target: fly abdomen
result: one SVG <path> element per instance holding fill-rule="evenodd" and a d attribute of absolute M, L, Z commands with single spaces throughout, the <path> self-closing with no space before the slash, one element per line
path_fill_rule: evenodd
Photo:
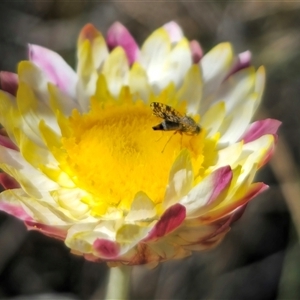
<path fill-rule="evenodd" d="M 177 122 L 172 122 L 165 120 L 163 122 L 157 125 L 152 127 L 154 131 L 155 130 L 172 131 L 180 130 L 181 128 L 180 124 L 176 123 Z"/>

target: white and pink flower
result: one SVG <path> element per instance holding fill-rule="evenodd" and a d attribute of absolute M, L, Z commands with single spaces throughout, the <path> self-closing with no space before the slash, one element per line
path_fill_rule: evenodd
<path fill-rule="evenodd" d="M 256 171 L 268 161 L 273 153 L 279 121 L 270 119 L 250 123 L 262 97 L 265 80 L 265 72 L 263 66 L 256 70 L 251 65 L 251 55 L 248 51 L 235 56 L 230 43 L 219 44 L 205 55 L 199 43 L 185 38 L 181 29 L 176 23 L 170 22 L 152 33 L 140 49 L 126 27 L 119 23 L 112 25 L 105 38 L 90 24 L 83 27 L 78 40 L 78 63 L 76 72 L 55 52 L 37 45 L 29 45 L 29 60 L 20 62 L 17 74 L 1 71 L 0 122 L 4 128 L 0 136 L 0 182 L 5 189 L 0 195 L 0 209 L 22 220 L 28 228 L 62 240 L 73 252 L 93 261 L 106 261 L 112 264 L 156 264 L 161 261 L 185 257 L 195 251 L 208 249 L 218 244 L 230 229 L 231 223 L 240 217 L 248 202 L 268 187 L 262 182 L 253 182 Z M 152 127 L 162 120 L 152 115 L 150 102 L 159 102 L 170 106 L 180 113 L 190 115 L 202 127 L 198 135 L 175 134 L 171 131 L 153 131 Z"/>

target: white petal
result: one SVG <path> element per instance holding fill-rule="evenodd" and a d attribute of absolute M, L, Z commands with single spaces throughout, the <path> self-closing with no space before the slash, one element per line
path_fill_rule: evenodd
<path fill-rule="evenodd" d="M 150 83 L 156 82 L 161 73 L 164 69 L 164 66 L 167 60 L 170 53 L 171 47 L 169 36 L 165 29 L 161 28 L 151 34 L 142 46 L 139 61 L 146 71 L 149 79 Z"/>
<path fill-rule="evenodd" d="M 236 142 L 244 133 L 250 122 L 253 116 L 254 110 L 255 105 L 257 100 L 257 94 L 252 94 L 248 99 L 244 99 L 244 103 L 235 108 L 235 110 L 226 118 L 224 123 L 228 126 L 221 126 L 221 137 L 218 144 L 228 144 Z"/>
<path fill-rule="evenodd" d="M 218 102 L 219 101 L 225 101 L 227 114 L 231 113 L 236 107 L 242 104 L 245 100 L 245 98 L 248 98 L 250 94 L 254 93 L 255 81 L 255 71 L 253 67 L 249 67 L 251 68 L 244 69 L 236 73 L 228 78 L 225 82 L 221 84 L 220 88 L 214 96 L 214 101 Z"/>

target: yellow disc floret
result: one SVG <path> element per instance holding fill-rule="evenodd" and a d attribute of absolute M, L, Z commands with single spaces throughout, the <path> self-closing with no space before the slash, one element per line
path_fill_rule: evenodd
<path fill-rule="evenodd" d="M 153 115 L 149 105 L 139 101 L 135 102 L 131 101 L 100 103 L 94 99 L 89 112 L 81 115 L 75 110 L 69 120 L 72 134 L 68 137 L 63 137 L 62 142 L 67 155 L 67 162 L 72 174 L 72 178 L 76 178 L 76 184 L 90 194 L 94 200 L 89 203 L 92 208 L 102 204 L 128 210 L 137 192 L 142 191 L 148 195 L 154 203 L 158 204 L 162 202 L 169 177 L 170 170 L 174 161 L 181 151 L 186 148 L 190 151 L 195 175 L 201 167 L 203 157 L 202 153 L 203 147 L 203 133 L 190 136 L 172 131 L 155 131 L 151 128 L 162 120 Z"/>

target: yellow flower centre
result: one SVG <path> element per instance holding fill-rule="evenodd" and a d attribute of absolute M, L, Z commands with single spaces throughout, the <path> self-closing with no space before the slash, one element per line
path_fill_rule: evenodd
<path fill-rule="evenodd" d="M 94 214 L 103 214 L 103 207 L 115 207 L 128 211 L 137 192 L 144 191 L 155 204 L 159 204 L 163 201 L 170 171 L 175 159 L 183 149 L 187 148 L 190 152 L 195 175 L 199 173 L 203 160 L 203 147 L 204 133 L 193 135 L 180 134 L 173 131 L 155 131 L 151 128 L 164 120 L 153 116 L 150 105 L 141 102 L 103 103 L 92 101 L 92 106 L 90 112 L 82 115 L 75 110 L 70 118 L 71 136 L 62 138 L 63 145 L 67 153 L 67 162 L 71 171 L 72 177 L 76 179 L 76 184 L 90 194 L 92 200 L 85 200 L 90 206 Z"/>

